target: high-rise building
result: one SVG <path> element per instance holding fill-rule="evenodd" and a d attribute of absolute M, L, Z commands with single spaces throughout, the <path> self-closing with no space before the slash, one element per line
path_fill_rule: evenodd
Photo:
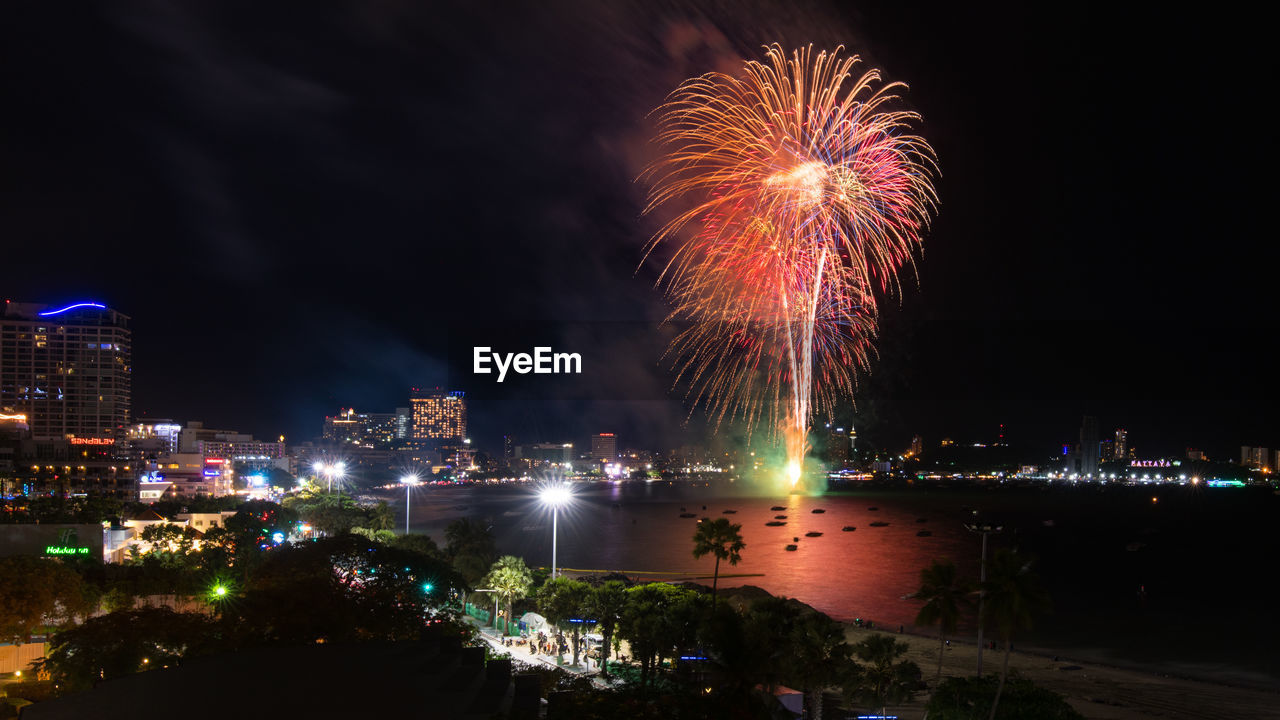
<path fill-rule="evenodd" d="M 1271 450 L 1263 447 L 1259 447 L 1241 446 L 1241 465 L 1261 469 L 1271 469 Z"/>
<path fill-rule="evenodd" d="M 850 457 L 851 441 L 849 432 L 843 427 L 829 426 L 827 442 L 827 463 L 833 469 L 842 469 L 847 466 Z"/>
<path fill-rule="evenodd" d="M 1113 455 L 1114 459 L 1119 461 L 1128 459 L 1130 449 L 1127 442 L 1127 431 L 1123 429 L 1116 429 L 1114 438 Z"/>
<path fill-rule="evenodd" d="M 349 445 L 362 446 L 366 433 L 365 416 L 356 414 L 354 408 L 348 408 L 340 411 L 337 416 L 326 416 L 322 433 L 322 438 L 327 442 L 339 445 Z"/>
<path fill-rule="evenodd" d="M 591 436 L 591 450 L 590 457 L 594 463 L 610 463 L 615 462 L 618 456 L 617 447 L 617 439 L 615 433 L 598 433 Z"/>
<path fill-rule="evenodd" d="M 1116 460 L 1114 442 L 1110 440 L 1104 440 L 1100 442 L 1100 460 L 1103 462 L 1110 462 Z"/>
<path fill-rule="evenodd" d="M 923 440 L 921 436 L 915 435 L 912 440 L 909 451 L 912 457 L 918 457 L 923 451 Z"/>
<path fill-rule="evenodd" d="M 402 442 L 410 438 L 412 430 L 412 414 L 410 408 L 406 407 L 396 407 L 394 413 L 396 418 L 395 423 L 395 439 Z"/>
<path fill-rule="evenodd" d="M 467 436 L 467 417 L 465 393 L 461 391 L 443 391 L 439 388 L 431 389 L 413 388 L 411 392 L 412 430 L 411 439 L 420 443 L 441 443 L 460 444 Z"/>
<path fill-rule="evenodd" d="M 1082 422 L 1079 435 L 1079 463 L 1078 472 L 1084 476 L 1097 474 L 1099 470 L 1099 438 L 1096 418 L 1092 416 L 1084 416 Z"/>
<path fill-rule="evenodd" d="M 0 324 L 0 412 L 25 414 L 34 441 L 67 438 L 113 438 L 124 435 L 131 418 L 131 333 L 128 317 L 99 303 L 85 302 L 58 307 L 43 304 L 6 301 Z"/>
<path fill-rule="evenodd" d="M 532 469 L 543 465 L 562 466 L 572 465 L 573 455 L 573 443 L 533 443 L 514 446 L 513 452 L 513 462 L 523 469 Z"/>

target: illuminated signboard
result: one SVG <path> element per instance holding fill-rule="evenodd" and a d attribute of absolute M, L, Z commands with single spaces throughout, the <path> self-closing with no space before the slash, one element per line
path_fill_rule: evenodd
<path fill-rule="evenodd" d="M 1130 467 L 1153 468 L 1162 468 L 1171 467 L 1170 461 L 1163 460 L 1135 460 L 1130 462 Z"/>
<path fill-rule="evenodd" d="M 50 545 L 45 548 L 45 555 L 89 555 L 91 551 L 89 547 L 80 547 L 56 546 Z"/>
<path fill-rule="evenodd" d="M 67 306 L 57 310 L 37 313 L 40 317 L 46 317 L 60 314 L 77 308 L 90 307 L 100 309 L 104 309 L 107 307 L 101 304 L 90 302 L 84 302 Z"/>
<path fill-rule="evenodd" d="M 73 557 L 78 560 L 91 558 L 97 561 L 102 561 L 104 545 L 104 529 L 101 523 L 71 524 L 42 524 L 0 524 L 0 557 L 22 556 L 33 557 Z"/>
<path fill-rule="evenodd" d="M 205 458 L 205 464 L 212 465 L 221 465 L 226 463 L 226 460 L 221 458 Z"/>
<path fill-rule="evenodd" d="M 115 441 L 113 439 L 103 438 L 84 438 L 72 437 L 68 439 L 71 444 L 82 445 L 113 445 Z"/>

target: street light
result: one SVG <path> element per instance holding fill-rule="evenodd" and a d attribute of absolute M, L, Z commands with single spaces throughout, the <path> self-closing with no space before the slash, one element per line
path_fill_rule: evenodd
<path fill-rule="evenodd" d="M 558 509 L 572 500 L 572 494 L 567 483 L 560 483 L 546 487 L 539 492 L 541 501 L 552 508 L 553 514 L 553 545 L 551 578 L 555 578 L 557 574 L 557 547 Z"/>
<path fill-rule="evenodd" d="M 983 586 L 986 580 L 985 565 L 988 535 L 1002 532 L 1002 526 L 996 526 L 985 523 L 972 523 L 963 525 L 967 530 L 982 534 L 982 544 L 980 574 L 980 582 Z M 980 679 L 982 675 L 983 640 L 983 601 L 985 594 L 985 589 L 980 586 L 978 612 L 978 637 L 977 675 Z M 972 511 L 975 516 L 977 511 Z"/>
<path fill-rule="evenodd" d="M 420 480 L 418 476 L 413 474 L 407 474 L 400 478 L 400 482 L 405 485 L 406 491 L 405 534 L 408 535 L 410 527 L 410 492 L 413 486 L 417 484 Z"/>

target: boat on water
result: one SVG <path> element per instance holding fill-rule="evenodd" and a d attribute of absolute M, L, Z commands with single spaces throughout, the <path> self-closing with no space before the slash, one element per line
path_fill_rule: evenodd
<path fill-rule="evenodd" d="M 798 548 L 798 546 L 794 544 L 788 544 L 785 548 L 786 551 L 796 551 Z"/>
<path fill-rule="evenodd" d="M 771 507 L 772 512 L 773 511 L 779 511 L 786 510 L 786 507 L 782 506 L 775 506 Z"/>
<path fill-rule="evenodd" d="M 890 525 L 888 522 L 881 521 L 877 521 L 870 524 L 873 527 L 882 527 Z"/>
<path fill-rule="evenodd" d="M 825 513 L 825 509 L 819 508 L 815 508 L 811 510 L 811 513 L 816 514 L 820 514 Z"/>
<path fill-rule="evenodd" d="M 844 526 L 842 529 L 843 532 L 851 532 L 856 530 L 856 526 Z"/>
<path fill-rule="evenodd" d="M 878 507 L 874 507 L 874 506 L 868 508 L 868 511 L 878 511 Z"/>
<path fill-rule="evenodd" d="M 928 537 L 932 536 L 932 532 L 927 530 L 923 530 L 916 533 L 917 537 Z"/>
<path fill-rule="evenodd" d="M 513 517 L 518 516 L 524 514 L 523 511 L 517 511 L 509 510 L 503 512 L 503 516 L 509 517 Z"/>
<path fill-rule="evenodd" d="M 775 519 L 782 520 L 783 520 L 787 519 L 787 515 L 781 514 L 777 515 L 775 515 Z"/>
<path fill-rule="evenodd" d="M 823 535 L 823 533 L 818 531 L 812 531 L 805 533 L 806 537 L 819 537 Z"/>
<path fill-rule="evenodd" d="M 722 512 L 722 514 L 736 514 L 738 510 L 731 509 L 727 509 Z"/>
<path fill-rule="evenodd" d="M 777 527 L 778 526 L 782 526 L 786 524 L 784 521 L 780 521 L 774 520 L 776 521 L 770 521 L 764 524 L 767 526 Z"/>
<path fill-rule="evenodd" d="M 679 517 L 684 518 L 692 518 L 696 517 L 696 513 L 690 513 L 686 512 L 680 514 Z"/>

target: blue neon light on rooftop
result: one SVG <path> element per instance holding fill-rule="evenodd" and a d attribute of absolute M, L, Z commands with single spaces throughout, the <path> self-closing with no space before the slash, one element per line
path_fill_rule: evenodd
<path fill-rule="evenodd" d="M 98 303 L 88 302 L 84 302 L 71 305 L 57 310 L 38 313 L 39 316 L 50 316 L 60 314 L 81 307 L 91 307 L 101 309 L 106 309 L 106 306 Z"/>

